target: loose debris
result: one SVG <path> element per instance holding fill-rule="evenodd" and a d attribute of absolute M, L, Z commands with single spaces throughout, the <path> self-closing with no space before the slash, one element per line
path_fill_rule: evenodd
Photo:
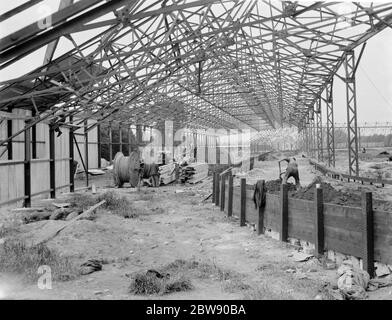
<path fill-rule="evenodd" d="M 87 210 L 64 225 L 61 225 L 55 228 L 54 229 L 49 235 L 45 235 L 44 239 L 39 239 L 36 243 L 36 245 L 44 243 L 50 240 L 56 236 L 64 229 L 67 227 L 71 226 L 75 221 L 82 219 L 89 219 L 94 211 L 106 202 L 107 201 L 103 200 L 102 201 L 94 205 Z"/>
<path fill-rule="evenodd" d="M 102 262 L 99 260 L 94 259 L 90 259 L 82 264 L 81 263 L 80 270 L 80 274 L 84 275 L 93 273 L 94 272 L 102 270 Z"/>
<path fill-rule="evenodd" d="M 160 166 L 159 169 L 161 184 L 166 185 L 171 183 L 175 181 L 176 180 L 176 176 L 175 171 L 176 165 L 175 163 L 171 163 L 169 164 Z"/>
<path fill-rule="evenodd" d="M 304 262 L 309 260 L 310 258 L 315 257 L 311 254 L 307 254 L 302 252 L 295 252 L 293 255 L 293 257 L 294 261 L 299 262 Z"/>
<path fill-rule="evenodd" d="M 192 163 L 180 168 L 180 181 L 183 183 L 187 182 L 192 183 L 197 183 L 201 181 L 206 178 L 207 178 L 208 174 L 208 164 L 204 163 Z"/>
<path fill-rule="evenodd" d="M 337 271 L 339 278 L 337 282 L 337 285 L 344 298 L 348 300 L 360 300 L 367 298 L 366 288 L 367 289 L 370 278 L 369 274 L 366 271 L 353 267 L 351 261 L 344 261 Z"/>

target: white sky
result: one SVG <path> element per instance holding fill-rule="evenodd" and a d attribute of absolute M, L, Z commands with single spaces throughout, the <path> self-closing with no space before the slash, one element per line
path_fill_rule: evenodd
<path fill-rule="evenodd" d="M 359 67 L 357 71 L 357 96 L 358 120 L 360 123 L 367 122 L 385 122 L 392 121 L 392 29 L 388 28 L 369 40 Z M 60 0 L 47 0 L 29 9 L 26 13 L 20 14 L 4 22 L 0 23 L 0 38 L 25 26 L 48 14 L 57 10 Z M 0 71 L 0 81 L 2 81 L 20 76 L 42 64 L 45 48 L 41 48 L 12 66 Z M 335 122 L 346 122 L 346 98 L 345 85 L 339 78 L 335 77 L 334 92 Z M 1 14 L 27 1 L 21 0 L 6 1 L 2 0 L 0 11 Z M 69 48 L 65 40 L 59 43 L 59 50 L 63 52 Z M 44 3 L 46 9 L 52 12 L 45 11 L 41 8 Z M 359 50 L 356 51 L 358 57 Z M 93 33 L 97 33 L 96 29 Z M 325 120 L 325 112 L 323 116 Z"/>

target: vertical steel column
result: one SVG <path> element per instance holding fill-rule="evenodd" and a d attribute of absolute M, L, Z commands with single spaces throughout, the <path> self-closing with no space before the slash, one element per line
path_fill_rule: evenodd
<path fill-rule="evenodd" d="M 97 126 L 97 141 L 98 157 L 98 168 L 101 168 L 101 126 L 99 123 Z"/>
<path fill-rule="evenodd" d="M 13 146 L 12 139 L 10 139 L 7 144 L 7 148 L 8 160 L 12 160 L 13 156 Z M 11 119 L 7 120 L 7 136 L 8 138 L 12 136 L 13 130 L 13 121 L 14 120 Z M 9 113 L 10 112 L 12 112 L 12 108 L 8 108 Z"/>
<path fill-rule="evenodd" d="M 312 107 L 309 111 L 309 137 L 310 153 L 311 157 L 314 157 L 314 138 L 315 134 L 314 129 L 314 110 Z"/>
<path fill-rule="evenodd" d="M 31 207 L 31 147 L 31 141 L 30 128 L 24 131 L 24 151 L 25 155 L 23 156 L 25 157 L 24 162 L 24 197 L 25 195 L 24 203 L 24 207 Z M 25 121 L 25 125 L 29 125 L 29 121 Z"/>
<path fill-rule="evenodd" d="M 113 155 L 112 144 L 112 124 L 110 121 L 109 126 L 109 163 L 112 164 Z"/>
<path fill-rule="evenodd" d="M 55 178 L 56 174 L 55 165 L 55 133 L 53 124 L 49 125 L 49 160 L 50 166 L 49 170 L 50 178 L 50 195 L 51 199 L 56 197 L 56 187 Z"/>
<path fill-rule="evenodd" d="M 355 70 L 356 69 L 355 62 L 355 55 L 353 50 L 346 52 L 344 64 L 345 64 L 346 78 L 346 88 L 347 110 L 347 118 L 348 140 L 349 171 L 349 174 L 352 175 L 358 176 L 359 172 L 358 151 L 358 144 L 357 121 L 357 112 L 356 93 Z"/>
<path fill-rule="evenodd" d="M 129 124 L 127 128 L 128 142 L 128 156 L 132 151 L 131 136 L 131 130 Z"/>
<path fill-rule="evenodd" d="M 119 126 L 119 139 L 120 147 L 119 145 L 120 150 L 119 148 L 120 152 L 124 153 L 123 152 L 123 148 L 122 139 L 122 127 L 120 123 Z"/>
<path fill-rule="evenodd" d="M 74 146 L 73 142 L 74 138 L 74 130 L 72 126 L 69 130 L 69 171 L 70 175 L 69 178 L 70 188 L 70 192 L 74 192 L 75 187 L 74 182 L 74 178 L 75 174 L 74 169 Z M 72 116 L 70 116 L 70 122 L 72 125 L 73 120 Z"/>
<path fill-rule="evenodd" d="M 37 147 L 36 130 L 36 125 L 33 125 L 32 128 L 31 136 L 32 144 L 32 159 L 36 159 L 37 157 Z M 32 115 L 34 117 L 36 116 L 36 112 L 33 108 Z"/>
<path fill-rule="evenodd" d="M 316 128 L 317 157 L 318 161 L 323 161 L 323 137 L 322 130 L 323 130 L 322 126 L 322 122 L 321 103 L 321 98 L 318 98 L 316 104 L 315 116 L 316 122 Z"/>
<path fill-rule="evenodd" d="M 86 131 L 87 129 L 87 120 L 84 121 L 84 126 L 85 144 L 85 166 L 86 180 L 86 184 L 87 188 L 89 186 L 89 182 L 88 169 L 89 168 L 88 161 L 89 161 L 88 154 L 88 131 Z"/>
<path fill-rule="evenodd" d="M 331 166 L 335 167 L 335 152 L 334 129 L 334 123 L 333 100 L 333 82 L 331 79 L 331 81 L 327 83 L 326 92 L 326 104 L 327 126 L 327 148 L 328 166 L 331 167 Z"/>

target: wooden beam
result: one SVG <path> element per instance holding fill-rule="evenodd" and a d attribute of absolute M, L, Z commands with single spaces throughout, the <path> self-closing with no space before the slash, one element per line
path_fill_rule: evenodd
<path fill-rule="evenodd" d="M 246 180 L 245 178 L 241 178 L 240 190 L 241 194 L 240 203 L 240 225 L 241 227 L 246 225 Z"/>
<path fill-rule="evenodd" d="M 228 212 L 227 210 L 228 217 L 231 217 L 233 212 L 233 176 L 230 171 L 228 182 Z"/>
<path fill-rule="evenodd" d="M 288 188 L 287 184 L 283 184 L 281 185 L 280 196 L 281 207 L 280 226 L 280 240 L 284 242 L 287 242 L 288 236 Z"/>
<path fill-rule="evenodd" d="M 363 249 L 363 269 L 368 272 L 371 278 L 374 277 L 374 270 L 375 272 L 374 263 L 374 222 L 373 215 L 372 192 L 364 192 L 362 195 L 362 227 Z"/>
<path fill-rule="evenodd" d="M 323 206 L 324 208 L 323 201 L 323 192 L 322 188 L 318 185 L 316 188 L 315 197 L 315 247 L 316 253 L 319 257 L 324 255 L 324 223 Z"/>
<path fill-rule="evenodd" d="M 24 207 L 31 207 L 31 148 L 30 150 L 31 143 L 30 128 L 29 128 L 24 131 L 24 150 L 25 156 L 24 154 L 25 159 L 24 164 L 24 197 L 25 195 L 24 203 Z M 26 122 L 26 126 L 28 126 L 28 122 Z"/>

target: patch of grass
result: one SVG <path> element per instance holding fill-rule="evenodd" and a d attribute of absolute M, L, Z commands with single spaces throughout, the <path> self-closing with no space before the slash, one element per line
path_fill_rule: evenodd
<path fill-rule="evenodd" d="M 71 197 L 68 201 L 71 203 L 71 207 L 80 209 L 84 211 L 96 204 L 104 200 L 106 201 L 104 205 L 101 208 L 108 210 L 115 214 L 119 215 L 125 218 L 134 218 L 138 216 L 131 204 L 129 200 L 124 197 L 118 197 L 113 191 L 109 191 L 104 193 L 97 196 L 92 195 L 88 194 L 76 194 Z"/>
<path fill-rule="evenodd" d="M 134 276 L 130 286 L 130 292 L 134 294 L 146 295 L 155 294 L 165 294 L 173 292 L 193 290 L 193 286 L 190 279 L 194 278 L 199 279 L 210 279 L 220 281 L 224 290 L 231 292 L 235 292 L 250 289 L 251 287 L 242 281 L 242 276 L 238 273 L 220 268 L 213 263 L 200 262 L 193 259 L 189 260 L 178 259 L 159 269 L 160 273 L 169 276 L 160 278 L 147 273 L 138 273 Z"/>
<path fill-rule="evenodd" d="M 152 274 L 137 273 L 134 277 L 129 288 L 130 292 L 136 295 L 149 295 L 158 294 L 160 295 L 183 291 L 188 291 L 193 289 L 193 286 L 189 278 L 184 276 L 168 278 L 167 277 L 159 278 Z"/>
<path fill-rule="evenodd" d="M 19 231 L 17 227 L 13 226 L 0 226 L 0 238 L 8 237 L 13 235 L 17 233 Z"/>
<path fill-rule="evenodd" d="M 72 208 L 83 210 L 83 211 L 86 210 L 97 203 L 97 198 L 89 194 L 73 194 L 68 200 L 70 203 Z"/>
<path fill-rule="evenodd" d="M 223 289 L 226 291 L 231 293 L 240 291 L 252 289 L 250 285 L 245 283 L 242 279 L 238 277 L 234 277 L 233 279 L 229 279 L 224 282 Z"/>
<path fill-rule="evenodd" d="M 163 292 L 164 290 L 164 285 L 165 281 L 164 279 L 160 279 L 156 277 L 151 275 L 147 275 L 143 273 L 139 273 L 134 276 L 134 277 L 129 288 L 130 293 L 137 295 L 145 295 L 158 294 Z"/>
<path fill-rule="evenodd" d="M 151 201 L 153 199 L 153 195 L 152 194 L 144 193 L 139 195 L 139 200 L 144 201 Z"/>
<path fill-rule="evenodd" d="M 15 239 L 8 239 L 0 248 L 0 272 L 21 274 L 27 282 L 32 282 L 37 281 L 40 276 L 38 273 L 38 267 L 45 265 L 49 266 L 51 269 L 52 280 L 57 280 L 61 281 L 68 280 L 75 278 L 78 273 L 78 269 L 71 262 L 69 258 L 60 256 L 59 253 L 49 248 L 45 244 L 41 244 L 34 246 L 28 246 L 22 241 Z"/>
<path fill-rule="evenodd" d="M 175 279 L 169 279 L 165 286 L 165 293 L 179 292 L 184 291 L 188 291 L 193 289 L 193 286 L 190 279 L 185 276 L 181 276 Z"/>
<path fill-rule="evenodd" d="M 115 214 L 119 215 L 125 218 L 133 218 L 137 217 L 137 214 L 131 204 L 131 202 L 124 197 L 120 197 L 116 196 L 114 192 L 109 191 L 102 194 L 98 196 L 98 202 L 103 201 L 101 200 L 106 200 L 106 203 L 102 206 L 107 209 L 111 211 Z"/>
<path fill-rule="evenodd" d="M 169 273 L 175 273 L 182 272 L 191 273 L 194 277 L 202 279 L 214 278 L 218 280 L 225 280 L 233 278 L 237 276 L 237 274 L 231 271 L 225 270 L 213 264 L 203 262 L 199 262 L 195 260 L 188 260 L 178 259 L 163 268 L 163 271 Z"/>
<path fill-rule="evenodd" d="M 268 285 L 264 283 L 262 284 L 257 286 L 257 287 L 249 289 L 245 294 L 243 298 L 245 300 L 294 300 L 294 298 L 290 293 L 283 290 L 273 291 Z"/>

